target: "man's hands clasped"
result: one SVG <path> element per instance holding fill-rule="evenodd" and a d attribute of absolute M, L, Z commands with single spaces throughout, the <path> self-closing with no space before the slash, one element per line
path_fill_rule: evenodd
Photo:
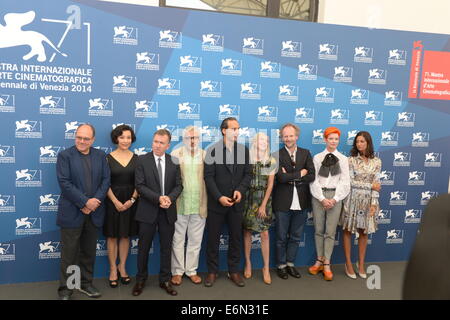
<path fill-rule="evenodd" d="M 242 194 L 238 191 L 234 191 L 233 196 L 233 198 L 231 198 L 224 196 L 220 197 L 219 200 L 220 204 L 225 207 L 230 207 L 237 203 L 241 202 L 242 198 Z"/>
<path fill-rule="evenodd" d="M 82 213 L 88 215 L 95 211 L 101 204 L 101 201 L 95 198 L 90 198 L 86 203 L 85 205 L 86 206 L 81 209 Z"/>
<path fill-rule="evenodd" d="M 160 196 L 159 199 L 159 203 L 161 208 L 166 209 L 168 209 L 171 205 L 172 203 L 169 197 L 167 196 Z"/>

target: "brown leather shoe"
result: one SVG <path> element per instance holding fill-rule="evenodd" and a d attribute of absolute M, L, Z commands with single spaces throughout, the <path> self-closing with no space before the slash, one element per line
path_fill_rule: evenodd
<path fill-rule="evenodd" d="M 192 283 L 196 284 L 200 284 L 202 282 L 202 278 L 196 274 L 189 276 L 190 279 Z"/>
<path fill-rule="evenodd" d="M 177 291 L 171 286 L 170 282 L 162 282 L 164 283 L 160 283 L 160 288 L 161 288 L 166 291 L 169 295 L 174 296 L 176 296 L 177 295 Z"/>
<path fill-rule="evenodd" d="M 205 287 L 212 287 L 214 283 L 215 282 L 217 277 L 216 273 L 208 273 L 207 277 L 206 278 L 204 283 Z"/>
<path fill-rule="evenodd" d="M 180 275 L 174 275 L 173 277 L 172 275 L 171 282 L 174 285 L 180 285 L 182 282 L 182 276 Z"/>
<path fill-rule="evenodd" d="M 244 287 L 245 285 L 245 284 L 240 274 L 238 273 L 229 273 L 228 276 L 230 280 L 238 286 L 240 287 Z"/>
<path fill-rule="evenodd" d="M 138 296 L 142 293 L 145 286 L 145 281 L 138 281 L 133 288 L 132 293 L 133 296 Z"/>

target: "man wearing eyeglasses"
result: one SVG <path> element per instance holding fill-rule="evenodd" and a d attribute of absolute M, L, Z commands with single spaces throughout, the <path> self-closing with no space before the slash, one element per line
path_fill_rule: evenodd
<path fill-rule="evenodd" d="M 93 148 L 92 145 L 95 140 L 95 128 L 89 124 L 83 124 L 77 128 L 75 139 L 75 145 L 59 153 L 56 166 L 58 183 L 61 189 L 61 196 L 59 201 L 57 217 L 57 224 L 61 229 L 61 255 L 59 297 L 63 300 L 69 300 L 73 291 L 72 285 L 68 287 L 68 267 L 75 265 L 80 268 L 81 276 L 81 286 L 79 291 L 93 298 L 100 297 L 100 292 L 92 285 L 96 251 L 96 247 L 99 228 L 103 225 L 105 211 L 103 201 L 110 186 L 110 171 L 106 159 L 106 155 L 103 151 Z"/>
<path fill-rule="evenodd" d="M 177 220 L 175 223 L 175 231 L 173 239 L 172 260 L 172 277 L 171 282 L 175 285 L 180 285 L 184 274 L 195 284 L 200 284 L 202 280 L 197 271 L 201 246 L 207 215 L 207 197 L 206 188 L 203 175 L 205 152 L 199 145 L 200 139 L 200 131 L 198 127 L 193 126 L 189 126 L 184 129 L 183 136 L 183 145 L 172 152 L 174 162 L 178 162 L 180 166 L 183 190 L 177 201 Z M 187 235 L 187 245 L 185 248 L 186 237 Z"/>
<path fill-rule="evenodd" d="M 300 129 L 294 124 L 289 123 L 282 126 L 280 133 L 281 138 L 285 146 L 273 155 L 278 161 L 278 171 L 275 176 L 276 183 L 273 191 L 272 200 L 272 207 L 276 217 L 276 249 L 277 273 L 279 277 L 286 280 L 289 275 L 295 278 L 301 278 L 300 274 L 294 266 L 297 253 L 306 220 L 307 214 L 311 207 L 311 196 L 309 188 L 309 183 L 315 180 L 315 170 L 312 158 L 309 150 L 298 147 L 297 143 L 300 133 Z"/>

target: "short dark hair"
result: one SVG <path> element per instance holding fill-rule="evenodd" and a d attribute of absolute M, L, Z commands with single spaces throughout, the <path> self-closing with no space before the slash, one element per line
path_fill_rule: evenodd
<path fill-rule="evenodd" d="M 354 157 L 358 156 L 359 152 L 356 145 L 357 139 L 359 136 L 363 136 L 367 143 L 367 147 L 365 152 L 365 156 L 368 158 L 373 159 L 374 157 L 374 149 L 372 139 L 370 133 L 366 131 L 360 131 L 355 137 L 353 142 L 353 146 L 350 152 L 350 156 Z"/>
<path fill-rule="evenodd" d="M 228 121 L 234 121 L 238 122 L 238 120 L 234 117 L 227 117 L 229 118 L 225 118 L 222 122 L 220 126 L 220 131 L 222 134 L 223 136 L 222 130 L 224 129 L 228 129 Z"/>
<path fill-rule="evenodd" d="M 171 141 L 171 134 L 169 130 L 165 129 L 160 129 L 156 131 L 153 136 L 154 138 L 157 135 L 165 136 L 164 135 L 168 136 L 169 140 L 169 144 Z"/>
<path fill-rule="evenodd" d="M 111 131 L 111 139 L 114 144 L 118 144 L 118 137 L 120 137 L 123 133 L 125 131 L 130 131 L 131 133 L 132 142 L 133 144 L 136 140 L 136 137 L 134 132 L 132 128 L 130 126 L 126 125 L 120 125 Z"/>
<path fill-rule="evenodd" d="M 95 129 L 93 125 L 89 123 L 84 123 L 79 126 L 78 127 L 76 130 L 77 133 L 78 129 L 82 127 L 83 126 L 89 126 L 87 127 L 91 128 L 93 135 L 94 138 L 95 136 Z"/>

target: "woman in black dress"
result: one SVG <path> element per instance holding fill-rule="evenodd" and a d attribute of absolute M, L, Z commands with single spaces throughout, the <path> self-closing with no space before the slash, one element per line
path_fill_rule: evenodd
<path fill-rule="evenodd" d="M 117 145 L 117 149 L 110 153 L 107 157 L 111 172 L 111 184 L 106 201 L 106 213 L 104 227 L 104 234 L 107 238 L 108 255 L 110 266 L 109 284 L 113 288 L 117 287 L 119 280 L 124 284 L 129 284 L 131 280 L 126 271 L 125 267 L 130 245 L 129 237 L 137 234 L 137 225 L 134 219 L 136 206 L 136 202 L 138 195 L 134 185 L 134 173 L 138 156 L 128 149 L 136 139 L 135 135 L 131 127 L 124 125 L 119 125 L 111 133 L 112 142 Z M 119 255 L 119 265 L 115 264 Z"/>

